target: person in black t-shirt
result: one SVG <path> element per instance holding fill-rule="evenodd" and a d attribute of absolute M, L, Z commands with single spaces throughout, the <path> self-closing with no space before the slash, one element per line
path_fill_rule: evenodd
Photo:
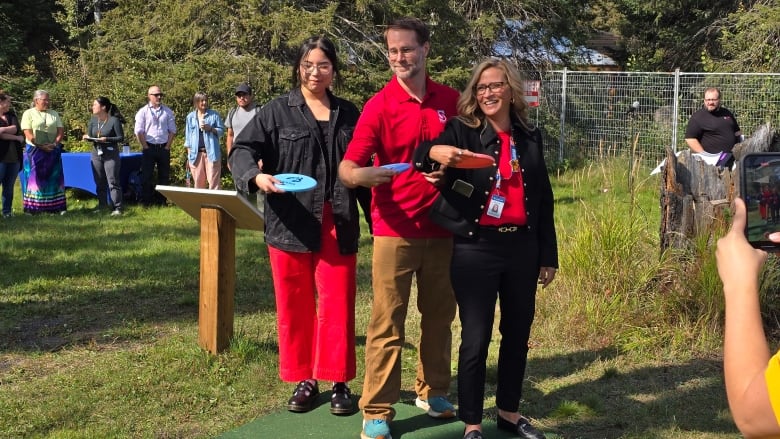
<path fill-rule="evenodd" d="M 734 115 L 727 109 L 721 106 L 720 101 L 721 94 L 719 88 L 712 87 L 705 89 L 704 98 L 704 106 L 693 114 L 689 120 L 685 135 L 685 141 L 694 153 L 705 152 L 715 154 L 722 152 L 731 152 L 735 144 L 742 140 L 740 128 Z"/>

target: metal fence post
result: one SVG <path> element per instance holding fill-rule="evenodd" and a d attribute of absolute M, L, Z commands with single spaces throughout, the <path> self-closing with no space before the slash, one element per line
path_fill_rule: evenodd
<path fill-rule="evenodd" d="M 567 74 L 567 70 L 568 69 L 564 68 L 562 73 L 561 90 L 561 98 L 560 121 L 559 151 L 559 163 L 564 160 L 564 149 L 565 129 L 565 125 L 566 117 L 565 119 L 566 105 L 566 94 Z"/>
<path fill-rule="evenodd" d="M 674 74 L 674 98 L 672 112 L 672 121 L 679 121 L 680 93 L 680 71 L 677 67 Z M 678 127 L 678 123 L 672 123 L 672 147 L 675 154 L 677 153 L 677 145 Z"/>

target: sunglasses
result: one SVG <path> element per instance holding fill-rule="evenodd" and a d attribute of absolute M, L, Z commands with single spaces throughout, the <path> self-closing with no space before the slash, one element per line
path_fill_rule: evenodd
<path fill-rule="evenodd" d="M 150 96 L 154 96 L 158 98 L 160 98 L 164 96 L 164 94 L 162 93 L 153 93 L 155 94 L 150 94 Z"/>

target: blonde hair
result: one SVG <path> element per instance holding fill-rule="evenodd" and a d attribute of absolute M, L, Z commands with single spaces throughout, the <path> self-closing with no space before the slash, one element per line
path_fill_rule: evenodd
<path fill-rule="evenodd" d="M 469 127 L 476 128 L 481 125 L 485 117 L 479 106 L 476 94 L 476 86 L 483 72 L 490 68 L 496 68 L 502 71 L 508 86 L 511 91 L 511 111 L 525 128 L 529 130 L 528 117 L 528 106 L 525 100 L 522 80 L 519 72 L 514 66 L 504 59 L 491 58 L 482 62 L 473 69 L 471 77 L 465 89 L 461 94 L 457 104 L 458 118 Z"/>

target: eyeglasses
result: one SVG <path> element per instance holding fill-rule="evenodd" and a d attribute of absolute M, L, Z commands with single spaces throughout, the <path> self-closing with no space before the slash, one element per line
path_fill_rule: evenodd
<path fill-rule="evenodd" d="M 159 98 L 161 98 L 165 95 L 162 93 L 151 93 L 148 95 L 153 96 Z"/>
<path fill-rule="evenodd" d="M 414 47 L 401 47 L 400 49 L 394 48 L 389 49 L 388 52 L 388 57 L 396 57 L 399 55 L 406 57 L 405 56 L 409 55 L 420 47 L 418 46 Z"/>
<path fill-rule="evenodd" d="M 241 98 L 245 99 L 249 97 L 250 96 L 248 93 L 240 92 L 235 94 L 236 98 Z"/>
<path fill-rule="evenodd" d="M 310 74 L 314 73 L 315 69 L 320 73 L 325 74 L 329 73 L 333 70 L 333 65 L 329 63 L 311 64 L 313 63 L 301 63 L 300 66 L 305 73 Z"/>
<path fill-rule="evenodd" d="M 482 84 L 475 86 L 474 90 L 477 95 L 485 94 L 488 89 L 492 93 L 499 92 L 503 90 L 506 84 L 505 82 L 494 82 L 487 84 Z"/>

